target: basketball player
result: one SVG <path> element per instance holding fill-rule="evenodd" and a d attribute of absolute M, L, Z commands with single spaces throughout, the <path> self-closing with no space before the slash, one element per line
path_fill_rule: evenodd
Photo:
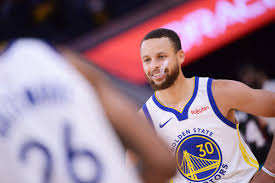
<path fill-rule="evenodd" d="M 35 39 L 20 39 L 15 41 L 1 53 L 0 60 L 0 183 L 7 183 L 120 183 L 140 183 L 140 180 L 133 170 L 124 168 L 124 152 L 117 136 L 108 122 L 108 118 L 120 137 L 127 146 L 139 154 L 143 161 L 143 167 L 142 177 L 146 183 L 157 182 L 165 182 L 174 172 L 174 166 L 173 159 L 166 147 L 151 131 L 141 119 L 136 116 L 133 104 L 111 87 L 102 74 L 86 63 L 80 61 L 77 55 L 67 50 L 62 49 L 63 56 L 43 42 Z M 159 154 L 153 153 L 155 148 Z"/>
<path fill-rule="evenodd" d="M 234 114 L 235 110 L 268 117 L 275 116 L 275 93 L 261 90 L 252 89 L 245 85 L 239 82 L 228 80 L 214 80 L 210 78 L 192 77 L 194 78 L 185 78 L 181 70 L 181 65 L 184 61 L 184 53 L 182 49 L 180 40 L 176 33 L 167 29 L 157 29 L 148 33 L 141 42 L 140 53 L 145 74 L 148 80 L 155 92 L 148 100 L 140 111 L 141 114 L 148 119 L 156 131 L 167 143 L 173 151 L 177 161 L 178 174 L 169 182 L 174 183 L 191 183 L 195 182 L 210 183 L 248 183 L 253 178 L 259 167 L 258 163 L 240 135 L 238 128 L 238 123 L 235 119 Z M 273 145 L 263 169 L 257 173 L 252 182 L 274 182 L 275 178 L 275 155 L 274 150 L 275 146 Z"/>

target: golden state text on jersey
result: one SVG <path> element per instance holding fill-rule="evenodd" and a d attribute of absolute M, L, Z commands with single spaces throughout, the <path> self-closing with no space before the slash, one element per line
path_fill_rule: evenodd
<path fill-rule="evenodd" d="M 220 148 L 216 142 L 210 137 L 205 135 L 199 134 L 192 134 L 182 139 L 178 144 L 175 153 L 176 158 L 177 162 L 177 167 L 182 176 L 191 181 L 198 182 L 204 181 L 205 182 L 210 179 L 211 183 L 214 180 L 219 180 L 226 172 L 228 165 L 222 163 L 222 154 Z"/>

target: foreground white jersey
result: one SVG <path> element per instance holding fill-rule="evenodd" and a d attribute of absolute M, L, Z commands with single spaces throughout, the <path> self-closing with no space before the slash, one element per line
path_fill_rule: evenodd
<path fill-rule="evenodd" d="M 208 183 L 248 183 L 258 169 L 258 163 L 248 147 L 242 139 L 238 130 L 238 126 L 228 120 L 221 114 L 216 105 L 211 90 L 212 79 L 194 77 L 195 85 L 193 95 L 182 111 L 178 111 L 174 109 L 165 106 L 159 102 L 155 95 L 150 98 L 142 108 L 148 120 L 150 120 L 157 132 L 170 146 L 176 157 L 178 172 L 177 176 L 170 181 L 172 183 L 191 183 L 195 182 Z"/>
<path fill-rule="evenodd" d="M 37 40 L 27 39 L 22 39 L 14 42 L 0 57 L 0 171 L 0 183 L 36 183 L 137 183 L 139 182 L 135 174 L 131 170 L 124 167 L 124 153 L 122 147 L 107 121 L 93 89 L 63 58 L 47 45 Z"/>

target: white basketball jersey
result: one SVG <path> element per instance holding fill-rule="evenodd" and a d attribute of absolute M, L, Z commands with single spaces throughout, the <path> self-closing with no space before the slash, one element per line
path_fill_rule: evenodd
<path fill-rule="evenodd" d="M 88 83 L 79 73 L 75 71 L 71 65 L 67 64 L 63 57 L 57 53 L 52 48 L 40 41 L 32 39 L 19 39 L 12 44 L 0 57 L 0 171 L 0 183 L 7 183 L 127 183 L 138 183 L 140 182 L 132 169 L 126 169 L 124 161 L 124 151 L 118 139 L 107 120 L 94 90 Z"/>
<path fill-rule="evenodd" d="M 242 139 L 238 130 L 238 126 L 226 119 L 221 113 L 217 107 L 214 100 L 211 89 L 212 79 L 194 77 L 195 85 L 193 95 L 182 111 L 180 111 L 164 106 L 157 98 L 154 94 L 146 103 L 142 108 L 148 120 L 150 120 L 156 131 L 169 145 L 176 156 L 178 172 L 176 176 L 169 182 L 174 183 L 191 183 L 195 182 L 208 183 L 248 183 L 258 169 L 258 163 L 250 150 Z"/>

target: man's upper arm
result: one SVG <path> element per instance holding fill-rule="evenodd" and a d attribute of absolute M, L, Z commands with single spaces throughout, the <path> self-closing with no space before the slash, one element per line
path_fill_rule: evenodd
<path fill-rule="evenodd" d="M 215 98 L 217 98 L 221 106 L 225 107 L 229 110 L 234 109 L 256 115 L 270 117 L 275 116 L 275 93 L 263 90 L 253 89 L 244 84 L 240 82 L 229 80 L 214 80 L 213 92 L 215 92 Z"/>

